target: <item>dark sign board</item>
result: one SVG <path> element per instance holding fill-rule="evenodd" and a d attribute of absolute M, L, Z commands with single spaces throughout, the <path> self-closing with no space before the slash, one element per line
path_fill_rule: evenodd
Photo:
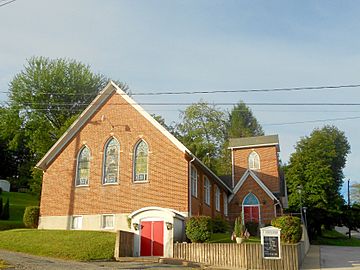
<path fill-rule="evenodd" d="M 280 258 L 280 243 L 279 245 L 280 238 L 277 236 L 263 236 L 263 257 L 266 258 Z"/>

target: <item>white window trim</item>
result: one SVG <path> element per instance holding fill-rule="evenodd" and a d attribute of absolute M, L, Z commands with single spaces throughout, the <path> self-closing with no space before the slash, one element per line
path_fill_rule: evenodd
<path fill-rule="evenodd" d="M 76 168 L 75 183 L 75 187 L 88 187 L 90 182 L 90 176 L 89 174 L 88 184 L 83 184 L 77 185 L 77 182 L 79 175 L 78 176 L 79 172 L 78 171 L 79 167 L 79 163 L 80 153 L 86 148 L 87 148 L 90 154 L 89 157 L 89 173 L 90 171 L 90 167 L 91 153 L 90 148 L 85 145 L 78 151 L 76 162 Z"/>
<path fill-rule="evenodd" d="M 133 183 L 145 183 L 149 182 L 149 155 L 150 151 L 149 150 L 149 146 L 147 142 L 143 139 L 141 139 L 135 144 L 134 148 L 133 157 Z M 147 145 L 148 152 L 147 161 L 147 173 L 146 171 L 147 176 L 147 180 L 136 180 L 136 150 L 138 146 L 142 141 Z"/>
<path fill-rule="evenodd" d="M 211 185 L 210 180 L 206 177 L 208 176 L 205 176 L 204 183 L 204 201 L 206 205 L 210 206 L 211 204 Z"/>
<path fill-rule="evenodd" d="M 106 230 L 109 229 L 114 229 L 115 227 L 115 215 L 113 214 L 102 214 L 101 217 L 101 228 Z M 106 227 L 104 223 L 104 217 L 106 216 L 112 216 L 113 220 L 113 226 L 111 227 Z"/>
<path fill-rule="evenodd" d="M 103 158 L 102 169 L 102 185 L 118 185 L 119 183 L 120 165 L 120 160 L 121 146 L 118 140 L 113 136 L 106 141 L 104 148 Z M 105 172 L 106 154 L 106 150 L 109 143 L 112 139 L 116 140 L 119 146 L 118 161 L 117 179 L 117 181 L 112 183 L 105 183 Z"/>
<path fill-rule="evenodd" d="M 254 150 L 249 154 L 248 159 L 248 168 L 252 170 L 260 170 L 261 166 L 260 158 L 259 154 L 255 151 Z M 255 167 L 255 158 L 259 159 L 258 160 L 258 167 Z M 251 160 L 249 159 L 253 156 L 255 157 L 251 159 Z"/>
<path fill-rule="evenodd" d="M 198 172 L 195 166 L 193 165 L 191 165 L 191 171 L 190 175 L 191 179 L 191 194 L 192 196 L 197 198 L 198 196 L 198 179 L 199 177 Z M 195 179 L 195 181 L 193 177 L 193 172 L 197 173 L 196 174 Z"/>
<path fill-rule="evenodd" d="M 224 215 L 227 216 L 228 216 L 228 198 L 226 193 L 223 193 L 223 197 L 224 211 Z"/>
<path fill-rule="evenodd" d="M 220 200 L 221 195 L 220 188 L 217 186 L 216 185 L 215 192 L 215 207 L 216 211 L 220 212 L 221 211 Z"/>
<path fill-rule="evenodd" d="M 73 215 L 75 216 L 71 216 L 71 230 L 80 230 L 82 229 L 83 221 L 83 216 L 81 215 Z M 79 228 L 74 228 L 74 219 L 76 218 L 80 218 L 80 224 Z"/>

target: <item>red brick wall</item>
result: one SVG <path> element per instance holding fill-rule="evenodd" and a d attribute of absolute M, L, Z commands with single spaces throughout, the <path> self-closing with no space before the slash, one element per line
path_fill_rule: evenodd
<path fill-rule="evenodd" d="M 223 195 L 221 195 L 220 200 L 220 211 L 216 211 L 215 198 L 215 186 L 219 186 L 221 194 L 225 192 L 221 187 L 220 185 L 216 184 L 216 183 L 212 176 L 206 175 L 202 169 L 198 167 L 196 167 L 198 172 L 199 177 L 198 178 L 198 190 L 197 197 L 192 196 L 192 205 L 191 203 L 192 210 L 191 214 L 194 216 L 200 215 L 204 215 L 214 217 L 218 215 L 222 215 L 223 217 Z M 205 203 L 204 198 L 204 188 L 205 174 L 209 180 L 211 184 L 210 201 L 210 206 Z"/>
<path fill-rule="evenodd" d="M 52 163 L 43 175 L 43 185 L 41 201 L 41 216 L 55 216 L 78 214 L 121 213 L 129 213 L 140 208 L 148 206 L 157 206 L 170 208 L 184 212 L 188 212 L 188 163 L 184 155 L 176 146 L 120 96 L 116 94 L 95 114 Z M 120 142 L 120 164 L 119 183 L 115 185 L 102 185 L 102 170 L 104 145 L 112 135 Z M 140 138 L 145 139 L 149 147 L 149 166 L 148 183 L 133 183 L 133 148 Z M 89 147 L 91 154 L 89 187 L 74 187 L 76 166 L 76 159 L 79 151 L 84 144 Z M 106 120 L 101 120 L 103 114 Z M 111 125 L 115 126 L 113 131 Z"/>
<path fill-rule="evenodd" d="M 242 203 L 246 195 L 251 192 L 258 198 L 260 205 L 260 216 L 262 224 L 267 224 L 275 217 L 274 208 L 274 203 L 273 201 L 258 184 L 250 175 L 245 181 L 237 193 L 232 200 L 229 205 L 229 220 L 233 220 L 241 215 L 242 207 Z"/>
<path fill-rule="evenodd" d="M 256 171 L 257 175 L 266 186 L 273 192 L 279 192 L 280 190 L 279 170 L 278 166 L 279 163 L 278 158 L 277 151 L 275 146 L 264 146 L 262 147 L 251 148 L 235 149 L 233 150 L 234 160 L 234 176 L 235 186 L 248 168 L 248 156 L 252 151 L 256 151 L 260 158 L 260 170 Z"/>

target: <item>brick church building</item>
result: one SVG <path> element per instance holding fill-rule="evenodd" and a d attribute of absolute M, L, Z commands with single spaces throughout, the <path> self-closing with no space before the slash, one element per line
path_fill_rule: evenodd
<path fill-rule="evenodd" d="M 38 163 L 36 167 L 43 171 L 43 180 L 40 207 L 39 229 L 123 230 L 134 232 L 134 256 L 172 256 L 172 242 L 184 240 L 184 221 L 187 217 L 195 215 L 221 216 L 231 220 L 241 215 L 244 221 L 255 221 L 262 225 L 269 223 L 272 218 L 282 213 L 282 209 L 286 206 L 286 186 L 284 180 L 280 177 L 278 156 L 279 144 L 277 136 L 231 139 L 230 146 L 232 157 L 232 178 L 220 178 L 206 166 L 179 141 L 115 84 L 110 82 Z"/>

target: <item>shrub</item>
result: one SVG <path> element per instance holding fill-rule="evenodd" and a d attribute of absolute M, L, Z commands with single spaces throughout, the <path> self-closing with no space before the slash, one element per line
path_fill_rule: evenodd
<path fill-rule="evenodd" d="M 24 225 L 29 228 L 36 228 L 38 227 L 39 213 L 40 208 L 37 206 L 30 206 L 26 207 L 23 218 Z"/>
<path fill-rule="evenodd" d="M 241 221 L 241 218 L 239 217 L 237 218 L 236 218 L 234 226 L 234 231 L 233 233 L 235 237 L 243 237 L 244 235 L 244 227 Z"/>
<path fill-rule="evenodd" d="M 300 218 L 291 216 L 283 216 L 276 218 L 271 221 L 271 225 L 273 226 L 281 229 L 281 240 L 286 243 L 296 243 L 300 241 L 302 234 L 302 230 Z"/>
<path fill-rule="evenodd" d="M 223 233 L 228 232 L 229 228 L 229 225 L 227 221 L 220 216 L 218 216 L 213 219 L 212 220 L 212 232 L 215 233 Z"/>
<path fill-rule="evenodd" d="M 1 195 L 3 190 L 2 189 L 0 186 L 0 195 Z"/>
<path fill-rule="evenodd" d="M 9 198 L 7 198 L 7 200 L 4 206 L 1 214 L 1 218 L 0 219 L 4 220 L 8 220 L 10 216 L 10 209 L 9 202 Z"/>
<path fill-rule="evenodd" d="M 246 222 L 245 226 L 248 231 L 249 232 L 251 236 L 258 236 L 259 234 L 259 224 L 257 222 L 249 221 L 250 222 Z"/>
<path fill-rule="evenodd" d="M 200 243 L 204 242 L 210 239 L 211 235 L 211 218 L 207 216 L 199 216 L 195 217 L 191 217 L 186 223 L 186 236 L 192 241 L 190 242 Z"/>

